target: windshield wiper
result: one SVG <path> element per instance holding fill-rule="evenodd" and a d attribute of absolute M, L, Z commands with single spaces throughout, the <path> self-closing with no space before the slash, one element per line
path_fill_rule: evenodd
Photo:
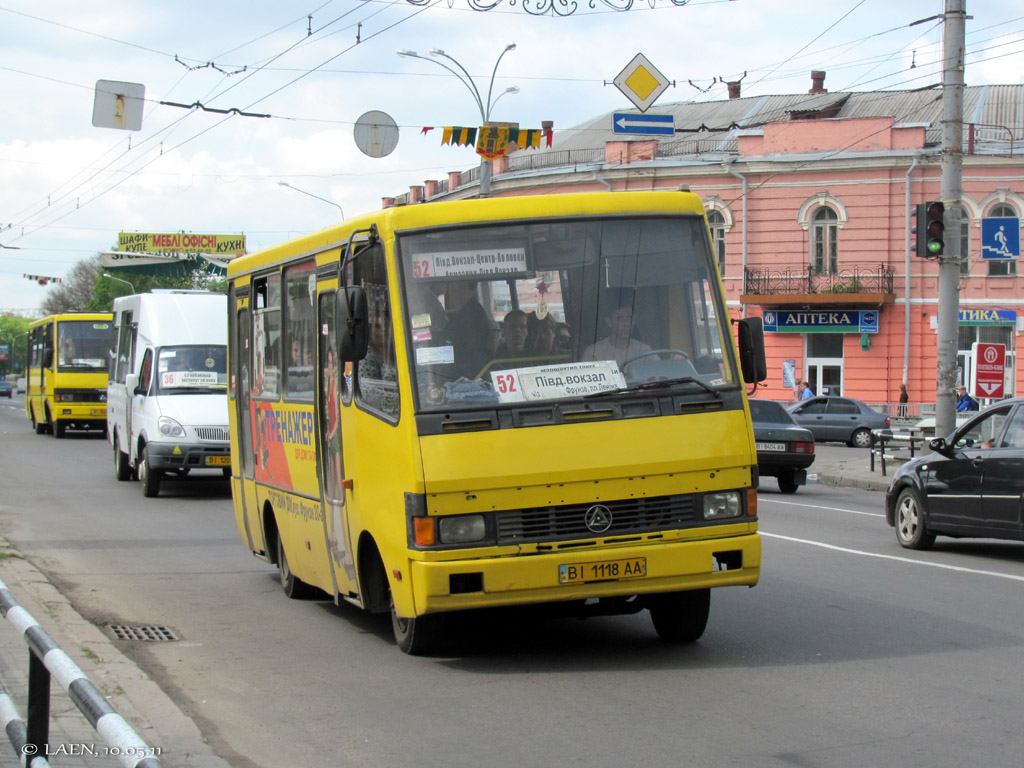
<path fill-rule="evenodd" d="M 693 383 L 710 393 L 716 398 L 720 398 L 720 393 L 698 378 L 688 376 L 684 377 L 667 378 L 652 380 L 630 385 L 623 387 L 585 395 L 583 399 L 594 399 L 604 396 L 626 393 L 666 389 L 675 385 Z"/>

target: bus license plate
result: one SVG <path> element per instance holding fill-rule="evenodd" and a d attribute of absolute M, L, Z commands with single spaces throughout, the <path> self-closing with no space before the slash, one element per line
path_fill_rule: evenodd
<path fill-rule="evenodd" d="M 646 557 L 572 564 L 559 564 L 559 583 L 564 584 L 577 584 L 591 582 L 614 580 L 646 576 Z"/>
<path fill-rule="evenodd" d="M 756 445 L 756 450 L 768 452 L 786 452 L 786 444 L 778 442 L 758 442 Z"/>
<path fill-rule="evenodd" d="M 221 456 L 208 456 L 206 459 L 206 466 L 230 466 L 230 455 L 223 455 Z"/>

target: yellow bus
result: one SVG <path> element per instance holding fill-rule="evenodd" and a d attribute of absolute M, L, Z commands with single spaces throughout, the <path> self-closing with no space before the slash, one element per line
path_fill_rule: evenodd
<path fill-rule="evenodd" d="M 442 641 L 450 611 L 553 602 L 577 615 L 650 611 L 657 634 L 670 641 L 694 641 L 706 628 L 712 587 L 757 584 L 761 557 L 756 511 L 756 457 L 744 382 L 764 378 L 764 341 L 753 322 L 740 321 L 738 355 L 700 199 L 684 191 L 513 197 L 405 206 L 381 210 L 229 263 L 229 404 L 234 507 L 241 538 L 253 554 L 277 566 L 287 595 L 324 594 L 391 617 L 397 645 L 408 654 L 428 653 Z"/>
<path fill-rule="evenodd" d="M 50 316 L 30 323 L 25 405 L 26 413 L 37 434 L 51 433 L 58 438 L 64 437 L 67 429 L 106 430 L 106 397 L 111 346 L 112 313 L 64 313 Z"/>

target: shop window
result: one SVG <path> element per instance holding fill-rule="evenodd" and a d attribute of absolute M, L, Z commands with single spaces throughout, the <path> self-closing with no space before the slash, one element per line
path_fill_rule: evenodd
<path fill-rule="evenodd" d="M 987 260 L 988 276 L 996 276 L 1017 275 L 1017 264 L 1016 260 L 990 260 Z M 1011 205 L 1004 203 L 1000 203 L 993 207 L 987 214 L 988 217 L 1006 217 L 1019 218 L 1019 212 Z"/>

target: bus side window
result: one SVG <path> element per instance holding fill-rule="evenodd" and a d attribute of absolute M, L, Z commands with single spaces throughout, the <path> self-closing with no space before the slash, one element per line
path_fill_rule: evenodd
<path fill-rule="evenodd" d="M 315 262 L 309 261 L 285 269 L 285 319 L 284 348 L 287 353 L 285 376 L 286 395 L 291 399 L 312 400 L 314 391 L 314 364 L 316 337 L 313 313 L 315 289 Z"/>
<path fill-rule="evenodd" d="M 254 397 L 276 398 L 278 396 L 281 364 L 280 356 L 281 338 L 281 273 L 273 273 L 254 280 L 255 309 L 253 313 L 253 370 L 252 393 Z"/>
<path fill-rule="evenodd" d="M 366 357 L 358 363 L 358 403 L 385 415 L 389 420 L 396 420 L 400 412 L 394 332 L 383 249 L 378 246 L 360 255 L 354 264 L 356 283 L 362 286 L 366 294 L 370 323 L 369 345 Z"/>

